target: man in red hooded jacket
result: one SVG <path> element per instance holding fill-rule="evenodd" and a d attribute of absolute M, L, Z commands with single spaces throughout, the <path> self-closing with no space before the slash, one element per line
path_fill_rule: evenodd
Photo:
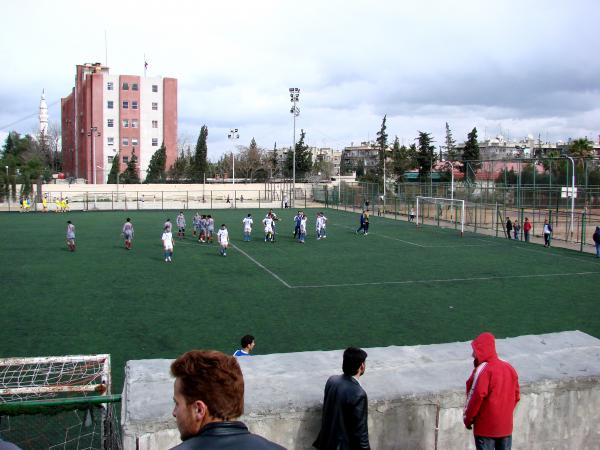
<path fill-rule="evenodd" d="M 474 364 L 474 369 L 466 384 L 467 397 L 463 417 L 464 424 L 469 429 L 473 428 L 476 446 L 476 450 L 510 450 L 512 445 L 513 415 L 514 409 L 520 398 L 520 392 L 517 372 L 509 363 L 500 359 L 496 353 L 495 344 L 495 337 L 489 331 L 479 335 L 471 344 L 473 350 Z"/>

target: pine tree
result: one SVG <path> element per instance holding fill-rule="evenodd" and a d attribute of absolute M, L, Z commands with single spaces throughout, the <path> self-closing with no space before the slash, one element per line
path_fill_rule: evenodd
<path fill-rule="evenodd" d="M 470 181 L 474 180 L 476 171 L 480 165 L 478 161 L 480 157 L 480 152 L 477 137 L 477 130 L 475 127 L 468 135 L 463 152 L 462 158 L 464 162 L 460 169 L 465 175 L 465 180 Z"/>
<path fill-rule="evenodd" d="M 384 115 L 381 126 L 380 130 L 377 134 L 377 138 L 376 140 L 378 152 L 378 161 L 376 177 L 380 185 L 382 185 L 384 181 L 384 169 L 385 159 L 387 156 L 387 143 L 388 135 L 386 132 L 387 127 L 386 125 L 387 115 Z"/>
<path fill-rule="evenodd" d="M 140 180 L 138 172 L 137 162 L 137 158 L 135 154 L 135 150 L 133 150 L 125 170 L 121 176 L 122 183 L 127 184 L 139 184 Z"/>
<path fill-rule="evenodd" d="M 433 166 L 437 160 L 437 156 L 435 152 L 435 145 L 432 145 L 433 139 L 429 133 L 419 131 L 418 143 L 416 151 L 416 158 L 419 169 L 419 175 L 422 180 L 431 173 Z"/>
<path fill-rule="evenodd" d="M 409 149 L 404 145 L 400 146 L 398 137 L 396 136 L 393 146 L 392 153 L 392 172 L 394 176 L 397 181 L 403 181 L 405 172 L 411 169 L 414 165 L 414 161 L 412 157 Z"/>
<path fill-rule="evenodd" d="M 193 182 L 202 182 L 207 169 L 207 143 L 208 129 L 206 125 L 202 125 L 195 149 L 195 153 L 191 162 L 190 171 L 190 177 Z"/>
<path fill-rule="evenodd" d="M 454 161 L 459 158 L 459 154 L 457 150 L 456 151 L 455 141 L 453 138 L 452 133 L 448 124 L 447 121 L 445 125 L 446 129 L 445 145 L 446 151 L 446 159 L 450 161 Z"/>
<path fill-rule="evenodd" d="M 312 166 L 312 154 L 309 150 L 309 146 L 304 143 L 306 134 L 304 130 L 301 128 L 300 139 L 295 145 L 296 153 L 296 177 L 301 179 L 310 173 Z M 293 172 L 293 151 L 287 151 L 286 160 L 286 176 L 292 176 Z"/>
<path fill-rule="evenodd" d="M 107 184 L 117 184 L 117 176 L 120 172 L 120 155 L 118 152 L 113 158 L 111 168 L 108 177 Z"/>
<path fill-rule="evenodd" d="M 145 183 L 163 183 L 166 178 L 165 168 L 166 162 L 166 150 L 164 140 L 161 146 L 153 155 L 149 163 L 146 176 Z"/>

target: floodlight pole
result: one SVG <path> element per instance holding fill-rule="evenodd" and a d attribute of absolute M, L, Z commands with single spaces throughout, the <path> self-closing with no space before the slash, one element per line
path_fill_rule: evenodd
<path fill-rule="evenodd" d="M 228 139 L 233 142 L 233 149 L 235 149 L 235 141 L 240 138 L 239 137 L 239 132 L 238 128 L 234 128 L 229 130 Z M 232 174 L 233 186 L 235 186 L 235 159 L 234 152 L 232 149 Z"/>
<path fill-rule="evenodd" d="M 290 100 L 293 104 L 292 109 L 291 107 L 290 112 L 293 116 L 293 141 L 292 145 L 293 159 L 293 183 L 292 202 L 295 207 L 295 198 L 296 190 L 295 192 L 296 172 L 296 144 L 295 140 L 296 132 L 296 117 L 300 115 L 300 111 L 296 104 L 299 100 L 300 88 L 289 88 Z"/>
<path fill-rule="evenodd" d="M 569 156 L 565 156 L 565 158 L 569 159 L 571 161 L 572 165 L 572 180 L 571 185 L 572 183 L 571 196 L 571 211 L 570 230 L 571 238 L 573 235 L 574 213 L 575 195 L 575 163 L 573 158 Z"/>

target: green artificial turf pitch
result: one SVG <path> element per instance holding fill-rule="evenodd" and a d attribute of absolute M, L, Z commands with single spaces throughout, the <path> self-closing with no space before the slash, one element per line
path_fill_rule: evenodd
<path fill-rule="evenodd" d="M 186 211 L 188 231 L 185 241 L 176 241 L 173 262 L 164 263 L 160 238 L 165 218 L 175 221 L 176 211 L 153 211 L 2 214 L 0 218 L 4 238 L 0 244 L 2 321 L 0 329 L 0 357 L 111 353 L 115 392 L 121 392 L 124 364 L 129 359 L 172 358 L 191 348 L 214 348 L 231 354 L 239 345 L 239 337 L 248 333 L 256 336 L 256 354 L 337 349 L 352 345 L 364 347 L 425 344 L 468 340 L 486 329 L 502 337 L 578 329 L 600 338 L 600 309 L 597 289 L 600 261 L 587 254 L 473 234 L 462 237 L 455 231 L 372 217 L 369 236 L 355 235 L 359 214 L 328 209 L 328 239 L 316 241 L 314 227 L 316 210 L 309 210 L 308 240 L 303 246 L 293 240 L 293 210 L 280 210 L 277 243 L 264 243 L 261 222 L 266 210 L 204 210 L 229 227 L 232 245 L 226 258 L 219 256 L 217 244 L 198 244 L 191 236 L 192 211 Z M 125 251 L 120 233 L 122 224 L 129 215 L 135 227 L 133 250 Z M 66 221 L 71 219 L 77 228 L 77 252 L 68 252 L 64 241 Z M 252 242 L 242 242 L 241 219 L 251 211 L 255 220 Z"/>

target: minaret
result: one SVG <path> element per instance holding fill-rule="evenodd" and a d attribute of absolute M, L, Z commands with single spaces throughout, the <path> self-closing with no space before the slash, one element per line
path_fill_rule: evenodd
<path fill-rule="evenodd" d="M 45 98 L 45 92 L 43 89 L 40 101 L 39 112 L 39 133 L 41 137 L 47 136 L 48 130 L 48 109 Z"/>

